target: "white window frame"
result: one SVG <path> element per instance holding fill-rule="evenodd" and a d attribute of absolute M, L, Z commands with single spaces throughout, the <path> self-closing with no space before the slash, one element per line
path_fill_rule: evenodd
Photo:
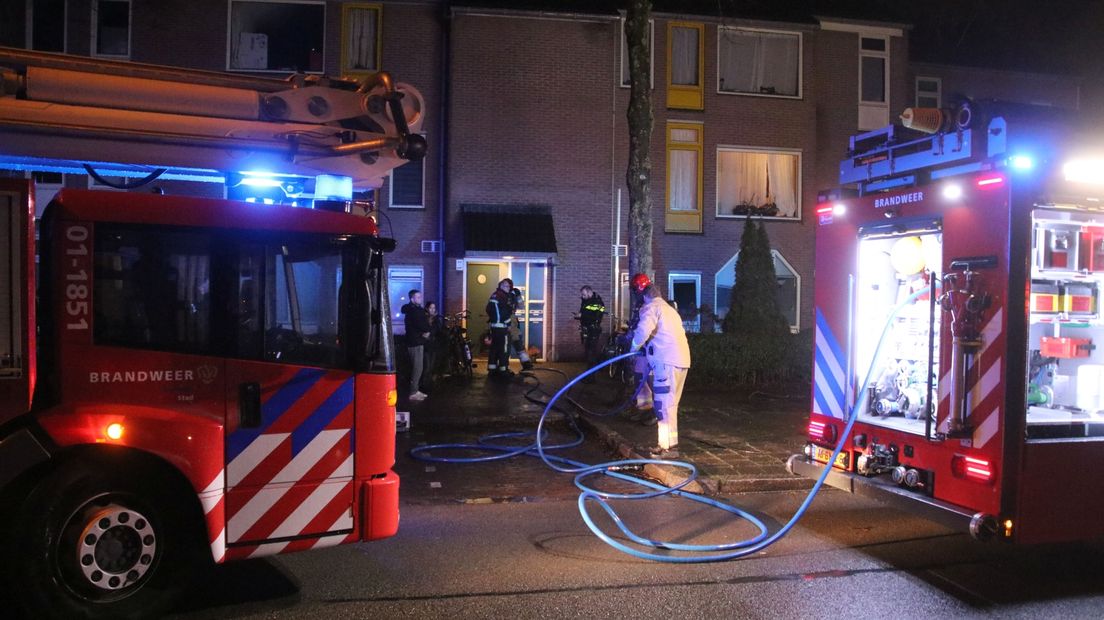
<path fill-rule="evenodd" d="M 426 195 L 426 157 L 421 157 L 420 162 L 422 175 L 421 204 L 414 205 L 402 204 L 396 204 L 394 201 L 394 171 L 398 169 L 396 167 L 388 176 L 388 206 L 392 209 L 410 209 L 412 210 L 425 209 Z M 409 162 L 403 166 L 413 163 L 414 162 Z M 425 136 L 425 133 L 419 135 Z"/>
<path fill-rule="evenodd" d="M 390 287 L 393 282 L 409 282 L 412 286 L 405 286 L 400 299 L 408 303 L 407 295 L 410 289 L 417 289 L 423 291 L 424 300 L 424 282 L 425 277 L 424 268 L 419 265 L 389 265 L 388 270 L 388 294 L 390 303 Z M 390 308 L 393 335 L 405 335 L 405 323 L 401 311 L 402 303 Z M 418 279 L 417 286 L 413 286 L 415 275 Z"/>
<path fill-rule="evenodd" d="M 759 154 L 777 154 L 792 155 L 797 157 L 797 169 L 795 195 L 796 209 L 794 216 L 753 216 L 766 220 L 789 221 L 801 221 L 802 215 L 803 154 L 801 150 L 776 147 L 769 148 L 740 145 L 717 145 L 715 153 L 716 166 L 715 173 L 715 217 L 721 219 L 745 219 L 747 215 L 737 215 L 730 212 L 726 214 L 721 212 L 720 196 L 721 184 L 720 166 L 721 166 L 721 152 L 741 152 Z"/>
<path fill-rule="evenodd" d="M 127 5 L 128 16 L 127 33 L 127 54 L 103 54 L 97 53 L 98 41 L 98 13 L 101 0 L 92 0 L 90 8 L 91 26 L 91 42 L 90 53 L 91 57 L 117 59 L 130 59 L 132 52 L 133 26 L 133 4 L 132 0 L 109 0 L 112 2 L 125 2 Z"/>
<path fill-rule="evenodd" d="M 677 282 L 693 281 L 695 285 L 695 291 L 696 295 L 695 306 L 697 310 L 697 315 L 694 320 L 689 322 L 683 321 L 684 328 L 689 332 L 698 333 L 701 328 L 701 273 L 694 271 L 672 271 L 668 273 L 667 284 L 666 299 L 670 301 L 674 301 L 674 284 Z"/>
<path fill-rule="evenodd" d="M 799 333 L 801 326 L 801 286 L 802 276 L 784 256 L 779 250 L 771 249 L 772 259 L 779 259 L 794 276 L 795 280 L 795 323 L 789 325 L 791 333 Z M 714 305 L 713 310 L 716 314 L 719 307 L 719 295 L 717 282 L 721 273 L 727 270 L 728 263 L 732 260 L 733 264 L 732 271 L 738 262 L 739 250 L 733 256 L 727 260 L 716 273 L 714 279 Z M 723 322 L 723 317 L 718 316 L 718 323 Z"/>
<path fill-rule="evenodd" d="M 793 31 L 723 26 L 719 25 L 717 32 L 717 56 L 716 61 L 717 73 L 716 90 L 717 94 L 725 95 L 793 99 L 803 99 L 803 33 L 799 31 Z M 724 30 L 748 32 L 755 32 L 791 35 L 796 35 L 798 39 L 797 78 L 797 94 L 793 95 L 741 92 L 721 89 L 721 70 L 720 72 L 723 35 Z"/>
<path fill-rule="evenodd" d="M 875 129 L 887 125 L 890 120 L 889 110 L 891 75 L 890 49 L 891 41 L 890 37 L 879 34 L 866 33 L 860 32 L 858 39 L 859 58 L 858 67 L 858 84 L 859 130 Z M 882 60 L 884 68 L 882 101 L 868 101 L 863 99 L 863 58 L 876 58 Z M 885 43 L 885 51 L 867 50 L 862 48 L 864 39 L 881 40 Z"/>
<path fill-rule="evenodd" d="M 29 50 L 34 50 L 34 0 L 26 0 L 25 21 L 25 47 Z M 63 1 L 62 14 L 60 18 L 62 30 L 62 48 L 61 53 L 66 53 L 68 49 L 68 1 Z"/>
<path fill-rule="evenodd" d="M 286 4 L 295 5 L 321 5 L 323 10 L 322 19 L 323 26 L 322 41 L 322 71 L 303 71 L 304 74 L 325 74 L 327 34 L 325 30 L 327 22 L 326 0 L 227 0 L 227 23 L 225 67 L 228 72 L 268 73 L 277 74 L 286 74 L 290 71 L 283 69 L 240 69 L 231 67 L 232 55 L 232 24 L 233 4 L 238 3 Z"/>
<path fill-rule="evenodd" d="M 630 83 L 625 79 L 627 68 L 627 43 L 624 30 L 626 18 L 619 19 L 619 37 L 620 45 L 619 52 L 620 62 L 618 74 L 620 88 L 630 89 Z M 649 80 L 650 88 L 654 90 L 655 48 L 655 23 L 654 19 L 649 19 L 649 50 L 650 54 L 649 73 Z"/>
<path fill-rule="evenodd" d="M 917 107 L 927 107 L 920 104 L 920 99 L 922 96 L 929 97 L 934 97 L 936 101 L 935 107 L 942 107 L 942 80 L 938 77 L 917 75 L 914 80 L 914 105 Z M 935 92 L 929 91 L 921 91 L 920 86 L 921 81 L 932 82 L 937 86 Z"/>

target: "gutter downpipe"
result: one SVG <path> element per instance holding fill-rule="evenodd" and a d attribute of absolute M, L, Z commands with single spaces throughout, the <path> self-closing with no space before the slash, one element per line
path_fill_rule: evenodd
<path fill-rule="evenodd" d="M 445 285 L 446 245 L 445 238 L 446 220 L 448 212 L 448 177 L 447 170 L 448 152 L 449 106 L 451 25 L 452 9 L 450 0 L 445 0 L 442 7 L 440 44 L 441 48 L 440 58 L 441 68 L 440 73 L 438 151 L 438 236 L 441 242 L 438 257 L 438 270 L 437 297 L 440 309 L 444 307 L 446 286 Z"/>

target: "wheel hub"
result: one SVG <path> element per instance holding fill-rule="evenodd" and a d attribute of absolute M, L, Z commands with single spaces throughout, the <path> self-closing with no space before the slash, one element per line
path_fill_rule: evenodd
<path fill-rule="evenodd" d="M 151 569 L 157 550 L 157 536 L 148 519 L 139 512 L 115 504 L 111 504 L 89 515 L 80 537 L 76 551 L 78 564 L 84 577 L 93 587 L 103 590 L 119 590 L 137 582 Z"/>

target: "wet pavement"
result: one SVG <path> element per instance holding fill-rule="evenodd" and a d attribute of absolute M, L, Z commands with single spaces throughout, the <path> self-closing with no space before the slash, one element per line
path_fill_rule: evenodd
<path fill-rule="evenodd" d="M 810 390 L 804 383 L 751 390 L 695 381 L 692 368 L 679 410 L 679 459 L 696 465 L 699 479 L 687 489 L 712 495 L 811 488 L 813 482 L 787 473 L 785 461 L 804 446 Z M 399 411 L 410 411 L 411 429 L 399 435 L 399 451 L 404 453 L 416 445 L 460 441 L 475 443 L 480 435 L 511 430 L 534 430 L 548 397 L 583 370 L 582 363 L 538 364 L 534 372 L 519 374 L 509 381 L 490 378 L 478 367 L 472 379 L 441 378 L 425 401 L 412 403 L 400 398 Z M 523 501 L 559 494 L 550 488 L 532 488 L 542 480 L 553 480 L 535 472 L 545 467 L 537 458 L 515 457 L 528 463 L 506 467 L 483 463 L 463 466 L 454 471 L 451 464 L 416 464 L 403 457 L 397 467 L 407 489 L 418 490 L 406 498 L 426 499 L 425 486 L 437 483 L 430 495 L 458 501 Z M 584 414 L 565 401 L 562 408 L 575 414 L 580 427 L 594 439 L 564 455 L 591 464 L 614 458 L 647 458 L 648 449 L 656 444 L 657 428 L 630 421 L 624 413 L 603 416 Z M 594 382 L 579 384 L 567 395 L 580 406 L 595 413 L 607 413 L 625 403 L 630 394 L 604 373 L 599 373 Z M 649 464 L 645 475 L 670 486 L 681 483 L 687 475 L 684 468 Z M 551 427 L 561 439 L 569 430 L 562 414 L 550 417 Z M 475 451 L 435 452 L 447 456 L 479 456 Z M 473 484 L 477 487 L 457 496 L 448 489 Z M 555 488 L 574 488 L 557 482 Z"/>

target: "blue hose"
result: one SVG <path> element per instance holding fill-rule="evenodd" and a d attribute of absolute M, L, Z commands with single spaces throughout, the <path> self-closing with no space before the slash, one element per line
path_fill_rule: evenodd
<path fill-rule="evenodd" d="M 683 489 L 697 478 L 697 469 L 692 463 L 654 459 L 629 459 L 590 465 L 550 454 L 546 451 L 579 446 L 583 441 L 583 434 L 567 416 L 577 435 L 575 439 L 559 444 L 545 445 L 548 434 L 544 424 L 556 401 L 583 379 L 609 365 L 634 356 L 637 352 L 630 352 L 610 359 L 578 375 L 554 394 L 542 411 L 533 442 L 520 446 L 498 444 L 494 440 L 533 437 L 535 433 L 525 432 L 504 433 L 482 437 L 476 445 L 455 443 L 420 446 L 410 450 L 411 457 L 424 461 L 448 463 L 483 462 L 510 458 L 522 454 L 538 457 L 554 471 L 575 474 L 574 483 L 581 491 L 578 501 L 579 511 L 588 528 L 600 539 L 612 547 L 637 558 L 668 563 L 698 563 L 724 561 L 745 557 L 766 548 L 786 535 L 802 517 L 823 485 L 833 467 L 826 465 L 810 491 L 790 520 L 770 536 L 766 525 L 756 516 L 742 509 Z M 627 527 L 608 501 L 612 499 L 647 499 L 665 495 L 672 495 L 717 508 L 746 520 L 760 530 L 758 534 L 745 540 L 715 545 L 692 545 L 648 539 L 640 536 Z M 648 464 L 672 466 L 688 470 L 689 476 L 674 488 L 622 473 L 622 471 L 640 470 Z M 641 551 L 611 537 L 594 522 L 588 510 L 587 502 L 596 502 L 606 513 L 626 538 L 641 547 L 691 553 L 696 555 L 670 555 Z M 597 473 L 636 484 L 649 490 L 636 493 L 614 493 L 598 490 L 586 484 L 585 480 Z M 886 320 L 865 378 L 861 385 L 865 385 L 875 367 L 891 323 L 900 311 L 925 293 L 934 293 L 933 286 L 914 292 L 894 308 Z M 827 463 L 834 463 L 845 445 L 865 401 L 865 389 L 852 408 L 839 441 Z M 449 457 L 429 456 L 426 452 L 443 449 L 488 452 L 492 454 L 478 457 Z M 936 279 L 935 288 L 941 285 Z"/>

